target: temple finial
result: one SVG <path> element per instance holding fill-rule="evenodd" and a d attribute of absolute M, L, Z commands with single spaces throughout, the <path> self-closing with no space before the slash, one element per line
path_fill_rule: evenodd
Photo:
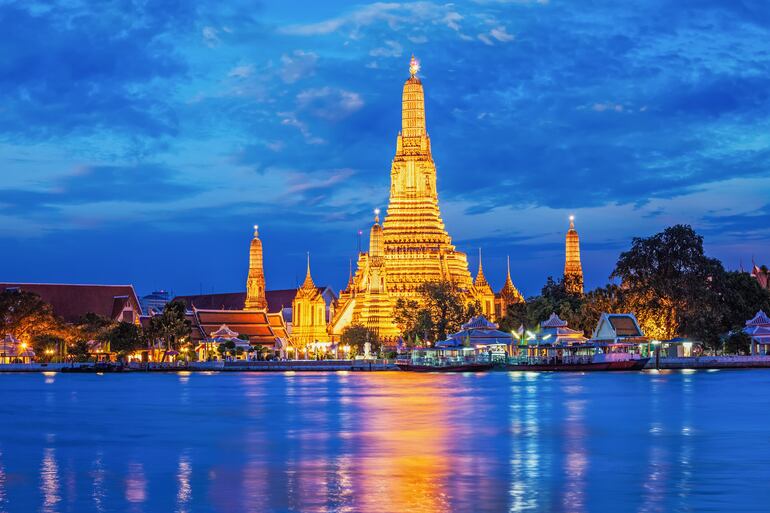
<path fill-rule="evenodd" d="M 511 280 L 510 267 L 510 257 L 508 254 L 507 259 L 507 281 L 513 281 Z"/>
<path fill-rule="evenodd" d="M 482 248 L 479 247 L 478 249 L 479 257 L 479 273 L 481 273 L 483 269 L 482 260 Z"/>
<path fill-rule="evenodd" d="M 409 69 L 411 77 L 415 77 L 418 72 L 419 72 L 420 68 L 420 64 L 418 60 L 416 59 L 414 55 L 412 55 L 410 61 Z"/>
<path fill-rule="evenodd" d="M 258 225 L 256 224 L 254 225 L 253 226 L 254 232 L 254 236 L 255 238 L 258 237 Z"/>
<path fill-rule="evenodd" d="M 380 210 L 379 208 L 375 208 L 374 210 L 375 218 L 375 223 L 379 223 L 379 218 Z"/>
<path fill-rule="evenodd" d="M 572 229 L 574 229 L 574 215 L 570 215 L 569 218 L 570 224 L 569 228 Z"/>

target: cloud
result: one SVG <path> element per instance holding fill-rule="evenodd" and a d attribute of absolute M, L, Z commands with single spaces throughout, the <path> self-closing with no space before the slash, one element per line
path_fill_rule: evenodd
<path fill-rule="evenodd" d="M 317 117 L 333 121 L 337 121 L 346 117 L 358 110 L 364 105 L 363 98 L 357 93 L 345 90 L 328 87 L 304 90 L 297 95 L 297 105 L 300 110 L 308 112 Z"/>
<path fill-rule="evenodd" d="M 80 205 L 110 202 L 129 203 L 162 203 L 193 196 L 203 190 L 202 186 L 188 183 L 181 178 L 178 172 L 159 164 L 143 164 L 128 166 L 81 166 L 71 173 L 57 177 L 51 180 L 47 187 L 36 189 L 0 189 L 0 204 L 3 210 L 34 215 L 42 209 L 47 212 L 57 207 L 72 205 Z"/>
<path fill-rule="evenodd" d="M 254 64 L 246 64 L 244 65 L 240 65 L 233 68 L 229 71 L 228 76 L 232 78 L 242 79 L 247 78 L 253 75 L 254 71 Z"/>
<path fill-rule="evenodd" d="M 290 84 L 295 82 L 312 74 L 316 66 L 318 59 L 318 55 L 312 52 L 307 52 L 300 50 L 296 50 L 289 55 L 284 54 L 281 58 L 282 66 L 280 76 L 283 81 Z"/>
<path fill-rule="evenodd" d="M 135 23 L 124 23 L 122 11 L 106 17 L 96 10 L 55 5 L 45 11 L 36 13 L 20 8 L 20 4 L 4 4 L 0 5 L 0 32 L 14 36 L 0 39 L 0 91 L 0 136 L 34 140 L 64 136 L 74 133 L 91 133 L 103 129 L 136 137 L 173 135 L 178 129 L 177 117 L 172 105 L 156 85 L 162 80 L 183 76 L 187 67 L 182 59 L 161 36 L 169 21 L 161 14 L 154 16 L 136 13 Z M 116 30 L 114 24 L 120 24 L 122 30 Z"/>
<path fill-rule="evenodd" d="M 384 42 L 384 46 L 379 47 L 374 49 L 369 52 L 369 55 L 376 57 L 400 57 L 403 53 L 403 47 L 396 41 L 389 40 Z"/>
<path fill-rule="evenodd" d="M 221 42 L 218 35 L 218 30 L 215 28 L 210 26 L 206 26 L 202 29 L 201 33 L 204 43 L 211 48 L 218 46 Z"/>
<path fill-rule="evenodd" d="M 490 30 L 490 35 L 495 39 L 500 42 L 509 42 L 515 39 L 513 35 L 507 33 L 506 27 L 500 26 Z"/>

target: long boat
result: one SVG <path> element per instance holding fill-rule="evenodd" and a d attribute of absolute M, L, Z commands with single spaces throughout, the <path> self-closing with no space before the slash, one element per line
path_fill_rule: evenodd
<path fill-rule="evenodd" d="M 491 370 L 496 364 L 488 362 L 468 362 L 446 363 L 416 363 L 408 360 L 406 361 L 397 361 L 396 364 L 401 370 L 415 372 L 481 372 Z"/>
<path fill-rule="evenodd" d="M 650 358 L 639 358 L 619 361 L 590 361 L 586 362 L 558 361 L 535 363 L 537 362 L 523 362 L 511 364 L 506 364 L 505 369 L 509 371 L 534 371 L 575 372 L 606 371 L 636 371 L 644 369 Z"/>
<path fill-rule="evenodd" d="M 559 372 L 570 371 L 578 372 L 599 371 L 636 371 L 644 369 L 650 359 L 639 354 L 637 344 L 618 343 L 598 344 L 589 342 L 565 347 L 558 346 L 554 347 L 535 348 L 535 355 L 529 354 L 524 356 L 509 358 L 504 368 L 509 371 L 555 371 Z"/>

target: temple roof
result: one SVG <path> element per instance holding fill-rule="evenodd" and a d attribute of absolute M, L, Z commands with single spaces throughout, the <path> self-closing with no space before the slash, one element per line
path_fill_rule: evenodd
<path fill-rule="evenodd" d="M 747 327 L 748 326 L 770 326 L 770 318 L 765 314 L 763 310 L 759 310 L 753 318 L 745 323 Z"/>
<path fill-rule="evenodd" d="M 507 263 L 507 273 L 506 280 L 504 285 L 498 294 L 502 298 L 508 302 L 522 302 L 524 301 L 523 297 L 513 283 L 511 278 L 510 269 L 510 259 L 508 256 Z"/>
<path fill-rule="evenodd" d="M 141 308 L 133 286 L 129 285 L 51 284 L 21 283 L 0 283 L 0 291 L 15 289 L 36 294 L 44 301 L 52 306 L 54 314 L 69 322 L 74 322 L 87 313 L 94 313 L 112 319 L 118 318 L 126 307 L 130 306 L 137 316 L 141 314 Z"/>
<path fill-rule="evenodd" d="M 567 322 L 559 318 L 559 316 L 555 312 L 551 314 L 548 320 L 541 322 L 541 327 L 546 328 L 551 328 L 566 327 L 568 326 Z"/>

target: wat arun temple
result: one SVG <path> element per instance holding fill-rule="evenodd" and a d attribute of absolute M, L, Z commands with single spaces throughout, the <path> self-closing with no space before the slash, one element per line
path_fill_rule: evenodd
<path fill-rule="evenodd" d="M 391 167 L 389 203 L 382 222 L 377 209 L 369 235 L 369 252 L 359 252 L 355 268 L 345 288 L 337 294 L 328 287 L 317 287 L 312 278 L 309 258 L 304 282 L 297 289 L 281 291 L 266 290 L 262 259 L 262 246 L 256 227 L 250 250 L 250 262 L 246 293 L 188 296 L 183 298 L 192 307 L 205 305 L 209 308 L 258 312 L 274 315 L 281 312 L 294 346 L 301 347 L 314 342 L 338 340 L 347 326 L 362 325 L 377 331 L 383 339 L 395 339 L 401 334 L 393 319 L 394 306 L 399 299 L 422 302 L 421 289 L 424 283 L 447 281 L 453 283 L 463 294 L 468 302 L 478 301 L 485 316 L 494 321 L 505 315 L 508 305 L 525 301 L 511 280 L 510 263 L 504 285 L 496 294 L 484 276 L 480 249 L 478 270 L 475 280 L 471 275 L 466 254 L 455 247 L 441 217 L 437 189 L 437 174 L 427 130 L 423 84 L 418 76 L 419 64 L 412 56 L 402 95 L 402 122 Z M 579 240 L 571 217 L 565 244 L 565 275 L 582 294 L 582 269 L 580 265 Z"/>

